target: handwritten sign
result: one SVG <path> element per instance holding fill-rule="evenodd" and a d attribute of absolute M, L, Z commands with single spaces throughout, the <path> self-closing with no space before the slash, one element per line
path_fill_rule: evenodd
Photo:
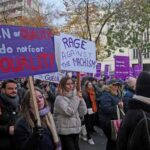
<path fill-rule="evenodd" d="M 126 79 L 129 75 L 129 67 L 130 69 L 129 61 L 129 57 L 127 56 L 115 56 L 115 77 L 117 78 Z"/>
<path fill-rule="evenodd" d="M 47 81 L 55 83 L 59 83 L 60 81 L 64 76 L 64 74 L 60 72 L 55 72 L 53 73 L 47 73 L 43 74 L 35 75 L 34 76 L 35 79 L 39 79 L 43 81 Z"/>
<path fill-rule="evenodd" d="M 49 73 L 45 74 L 35 75 L 34 76 L 35 79 L 39 79 L 43 81 L 47 81 L 55 83 L 59 83 L 61 79 L 65 76 L 64 74 L 59 72 L 54 72 L 56 73 Z"/>
<path fill-rule="evenodd" d="M 57 70 L 57 66 L 55 60 L 55 54 L 53 40 L 53 36 L 50 30 L 45 28 L 35 28 L 31 27 L 15 26 L 0 26 L 0 80 L 3 79 L 18 77 L 26 76 L 44 73 L 51 72 L 56 72 Z"/>
<path fill-rule="evenodd" d="M 93 42 L 82 39 L 65 34 L 62 33 L 60 37 L 61 39 L 61 45 L 60 50 L 61 48 L 60 57 L 61 57 L 60 60 L 61 70 L 72 71 L 83 72 L 92 73 L 96 73 L 96 52 L 95 43 Z"/>

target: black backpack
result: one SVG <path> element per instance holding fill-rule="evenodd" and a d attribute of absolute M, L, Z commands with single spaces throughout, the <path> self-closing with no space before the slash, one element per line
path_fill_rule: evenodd
<path fill-rule="evenodd" d="M 135 128 L 130 138 L 129 139 L 128 144 L 127 148 L 128 146 L 127 150 L 150 150 L 150 117 L 149 117 L 150 115 L 145 115 L 147 114 L 143 111 L 142 110 L 143 115 L 144 116 L 140 119 L 135 127 Z"/>

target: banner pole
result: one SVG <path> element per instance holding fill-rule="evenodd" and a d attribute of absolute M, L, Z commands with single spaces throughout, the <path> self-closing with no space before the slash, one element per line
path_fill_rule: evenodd
<path fill-rule="evenodd" d="M 80 72 L 77 72 L 77 92 L 81 91 L 81 83 L 80 76 Z"/>
<path fill-rule="evenodd" d="M 35 118 L 37 121 L 37 125 L 40 126 L 41 126 L 41 122 L 39 114 L 38 107 L 36 99 L 34 87 L 33 80 L 32 76 L 29 76 L 28 80 L 30 93 L 31 94 L 31 98 L 33 103 L 34 111 Z"/>

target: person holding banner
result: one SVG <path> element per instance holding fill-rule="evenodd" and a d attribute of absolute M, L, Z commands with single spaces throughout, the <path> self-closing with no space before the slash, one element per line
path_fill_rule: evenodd
<path fill-rule="evenodd" d="M 44 94 L 42 90 L 37 87 L 35 87 L 35 95 L 37 102 L 37 104 L 41 121 L 41 126 L 38 126 L 37 124 L 37 120 L 35 119 L 33 103 L 31 96 L 30 90 L 28 90 L 25 94 L 24 98 L 21 105 L 21 113 L 22 117 L 20 118 L 16 124 L 15 129 L 16 127 L 15 134 L 15 141 L 16 150 L 61 150 L 61 146 L 59 142 L 57 143 L 54 142 L 54 136 L 53 131 L 56 130 L 55 126 L 53 126 L 53 121 L 51 117 L 52 116 L 50 111 L 51 111 L 49 106 L 44 96 Z"/>
<path fill-rule="evenodd" d="M 2 83 L 0 97 L 0 150 L 11 150 L 12 148 L 14 133 L 15 127 L 15 123 L 18 117 L 19 107 L 19 98 L 17 92 L 17 82 L 14 80 L 10 79 L 8 80 L 4 80 Z"/>
<path fill-rule="evenodd" d="M 57 131 L 60 137 L 62 146 L 62 150 L 79 150 L 79 134 L 81 130 L 81 122 L 80 117 L 83 117 L 87 112 L 86 104 L 81 96 L 82 95 L 78 96 L 77 95 L 74 88 L 75 86 L 72 79 L 71 78 L 67 76 L 67 77 L 62 78 L 60 82 L 60 90 L 59 94 L 56 98 L 54 105 L 54 117 L 56 124 Z"/>

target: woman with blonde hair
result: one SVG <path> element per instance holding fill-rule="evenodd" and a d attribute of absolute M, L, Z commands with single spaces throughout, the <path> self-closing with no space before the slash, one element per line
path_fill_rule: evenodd
<path fill-rule="evenodd" d="M 21 106 L 21 117 L 16 124 L 15 129 L 15 136 L 14 140 L 16 148 L 16 150 L 56 150 L 61 149 L 60 144 L 58 141 L 56 144 L 54 132 L 56 133 L 55 126 L 51 115 L 50 108 L 44 96 L 44 94 L 42 90 L 36 87 L 35 88 L 35 95 L 37 102 L 37 104 L 41 121 L 41 126 L 39 126 L 37 125 L 37 121 L 34 114 L 33 103 L 31 98 L 31 94 L 29 90 L 26 92 L 22 103 Z M 52 127 L 53 125 L 53 129 Z"/>
<path fill-rule="evenodd" d="M 100 98 L 99 118 L 99 124 L 107 138 L 107 141 L 106 150 L 115 150 L 116 148 L 116 141 L 112 140 L 111 137 L 111 120 L 113 120 L 117 119 L 117 104 L 122 110 L 123 106 L 123 103 L 120 98 L 118 91 L 119 90 L 121 85 L 119 84 L 121 83 L 116 80 L 112 80 L 108 83 L 110 84 L 106 86 Z"/>
<path fill-rule="evenodd" d="M 61 91 L 59 94 L 56 98 L 54 105 L 54 117 L 56 124 L 57 131 L 59 135 L 61 142 L 62 146 L 62 150 L 79 150 L 79 134 L 81 130 L 81 122 L 80 117 L 84 116 L 86 114 L 87 110 L 86 105 L 83 99 L 79 93 L 79 97 L 75 91 L 75 86 L 72 79 L 69 77 L 65 77 L 61 79 L 60 84 Z"/>

